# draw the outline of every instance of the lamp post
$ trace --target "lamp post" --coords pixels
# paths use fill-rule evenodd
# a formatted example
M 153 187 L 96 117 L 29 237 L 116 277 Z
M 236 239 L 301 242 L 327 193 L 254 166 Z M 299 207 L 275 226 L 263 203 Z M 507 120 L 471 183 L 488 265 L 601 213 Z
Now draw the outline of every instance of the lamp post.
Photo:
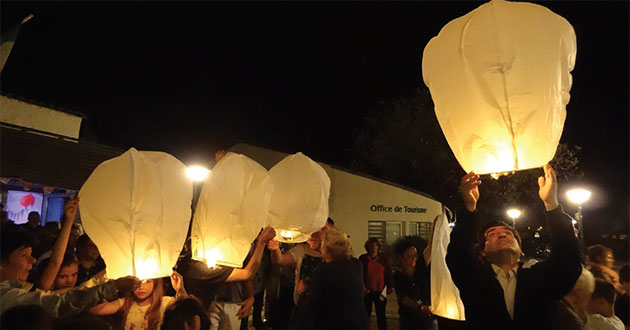
M 591 192 L 585 189 L 578 188 L 580 189 L 573 189 L 566 192 L 566 195 L 570 202 L 574 203 L 578 206 L 578 210 L 575 215 L 575 219 L 577 223 L 580 242 L 583 243 L 583 233 L 582 210 L 582 204 L 589 200 L 591 195 Z
M 516 218 L 520 217 L 520 216 L 522 212 L 520 210 L 513 208 L 506 210 L 507 215 L 512 219 L 513 226 L 515 229 L 515 222 Z

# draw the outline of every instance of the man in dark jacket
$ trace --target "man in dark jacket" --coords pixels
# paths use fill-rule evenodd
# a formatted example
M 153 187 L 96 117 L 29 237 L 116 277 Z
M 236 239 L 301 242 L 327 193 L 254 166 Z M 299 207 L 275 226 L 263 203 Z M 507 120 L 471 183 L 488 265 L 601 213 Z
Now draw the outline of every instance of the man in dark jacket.
M 479 197 L 479 176 L 472 172 L 463 177 L 460 186 L 460 190 L 466 209 L 458 211 L 458 220 L 452 232 L 446 259 L 453 280 L 460 291 L 460 295 L 465 307 L 466 320 L 472 329 L 499 329 L 503 330 L 516 329 L 550 329 L 549 316 L 545 310 L 548 303 L 560 299 L 570 291 L 581 272 L 579 244 L 575 236 L 571 218 L 563 212 L 558 202 L 555 171 L 549 165 L 545 165 L 544 170 L 545 176 L 538 179 L 540 197 L 545 206 L 547 221 L 551 239 L 552 253 L 548 260 L 540 262 L 529 268 L 523 268 L 519 260 L 521 253 L 520 238 L 515 229 L 503 223 L 492 223 L 484 227 L 475 240 L 479 219 L 475 208 Z

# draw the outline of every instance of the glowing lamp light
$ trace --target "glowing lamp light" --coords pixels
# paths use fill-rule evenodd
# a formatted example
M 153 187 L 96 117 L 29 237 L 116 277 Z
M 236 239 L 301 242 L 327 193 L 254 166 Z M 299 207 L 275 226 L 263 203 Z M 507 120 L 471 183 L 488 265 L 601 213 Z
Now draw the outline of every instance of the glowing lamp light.
M 275 228 L 277 233 L 275 239 L 281 242 L 290 243 L 298 243 L 307 241 L 312 233 L 319 230 L 325 225 L 328 214 L 328 200 L 330 192 L 330 180 L 324 169 L 318 164 L 303 154 L 299 152 L 286 157 L 274 166 L 269 172 L 274 186 L 269 213 L 271 226 Z
M 565 19 L 542 6 L 526 2 L 490 1 L 480 6 L 469 13 L 450 22 L 424 48 L 422 70 L 424 80 L 429 89 L 435 105 L 435 113 L 444 134 L 457 160 L 466 172 L 473 171 L 478 174 L 501 174 L 519 170 L 541 167 L 553 158 L 563 129 L 572 81 L 571 71 L 574 67 L 576 55 L 576 37 L 572 27 Z
M 261 228 L 267 225 L 269 210 L 273 188 L 273 183 L 267 170 L 255 161 L 243 155 L 229 152 L 217 162 L 213 169 L 212 174 L 204 183 L 196 206 L 191 229 L 191 244 L 193 258 L 204 262 L 210 267 L 218 265 L 240 268 L 250 249 L 251 243 L 257 236 Z
M 567 198 L 573 203 L 577 205 L 581 205 L 583 204 L 590 199 L 591 196 L 591 192 L 587 190 L 583 189 L 573 189 L 566 192 L 566 194 Z
M 200 166 L 193 166 L 186 168 L 186 174 L 188 178 L 195 182 L 204 181 L 208 176 L 210 172 L 210 170 Z
M 506 211 L 507 214 L 510 218 L 514 219 L 519 218 L 522 212 L 520 210 L 516 209 L 510 209 Z
M 131 275 L 144 279 L 148 279 L 169 276 L 178 258 L 185 241 L 191 213 L 192 183 L 184 174 L 186 166 L 174 157 L 166 153 L 141 151 L 132 148 L 119 156 L 101 163 L 91 174 L 79 192 L 81 219 L 85 231 L 97 246 L 107 266 L 107 277 L 116 278 Z

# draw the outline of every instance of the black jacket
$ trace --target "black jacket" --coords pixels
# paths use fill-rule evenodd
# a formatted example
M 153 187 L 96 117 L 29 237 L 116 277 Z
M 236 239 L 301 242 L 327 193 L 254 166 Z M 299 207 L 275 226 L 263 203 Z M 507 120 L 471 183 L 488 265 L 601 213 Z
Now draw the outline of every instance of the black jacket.
M 552 329 L 547 309 L 552 302 L 560 299 L 570 291 L 581 273 L 580 254 L 578 241 L 574 234 L 571 218 L 560 207 L 546 213 L 548 226 L 551 239 L 551 255 L 548 260 L 540 262 L 525 270 L 520 264 L 518 269 L 514 308 L 514 320 L 511 319 L 505 305 L 503 290 L 490 264 L 479 260 L 475 254 L 475 240 L 479 225 L 479 217 L 477 213 L 471 213 L 466 210 L 458 210 L 458 220 L 451 234 L 451 239 L 447 251 L 446 261 L 453 280 L 460 291 L 460 296 L 464 304 L 466 320 L 471 329 L 533 329 L 537 330 Z

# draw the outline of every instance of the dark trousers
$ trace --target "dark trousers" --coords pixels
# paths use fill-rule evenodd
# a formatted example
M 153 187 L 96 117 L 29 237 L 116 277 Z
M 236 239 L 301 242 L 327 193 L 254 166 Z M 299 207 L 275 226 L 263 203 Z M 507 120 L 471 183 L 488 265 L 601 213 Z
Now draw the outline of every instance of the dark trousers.
M 372 303 L 375 307 L 375 311 L 377 318 L 378 330 L 387 330 L 387 324 L 385 312 L 387 299 L 381 300 L 380 298 L 381 292 L 369 292 L 364 297 L 364 301 L 366 309 L 368 316 L 368 323 L 372 310 Z
M 253 314 L 252 313 L 253 321 L 253 326 L 257 329 L 262 328 L 264 324 L 263 325 L 262 317 L 261 312 L 262 314 L 263 306 L 264 290 L 262 290 L 254 295 Z M 240 330 L 248 330 L 248 321 L 249 317 L 242 319 L 241 323 Z

